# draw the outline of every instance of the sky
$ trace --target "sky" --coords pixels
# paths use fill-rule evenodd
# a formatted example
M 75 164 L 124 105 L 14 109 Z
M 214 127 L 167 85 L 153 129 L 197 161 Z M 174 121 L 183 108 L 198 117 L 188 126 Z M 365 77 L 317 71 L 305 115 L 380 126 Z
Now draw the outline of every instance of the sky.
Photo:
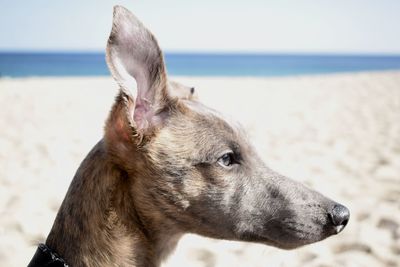
M 204 0 L 200 1 L 180 0 L 65 0 L 0 0 L 0 50 L 13 51 L 104 51 L 111 26 L 113 5 L 119 4 L 128 8 L 154 33 L 163 50 L 171 52 L 231 52 L 304 53 L 400 54 L 400 1 L 396 0 L 251 0 L 244 1 L 226 0 Z

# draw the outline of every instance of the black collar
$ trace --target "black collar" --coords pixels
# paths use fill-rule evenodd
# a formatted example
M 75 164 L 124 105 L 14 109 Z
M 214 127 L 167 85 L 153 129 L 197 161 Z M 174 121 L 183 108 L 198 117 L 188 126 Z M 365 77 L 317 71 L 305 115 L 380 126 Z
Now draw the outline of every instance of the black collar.
M 69 267 L 67 263 L 58 255 L 54 252 L 47 246 L 44 244 L 39 244 L 38 248 L 32 259 L 28 265 L 28 267 Z

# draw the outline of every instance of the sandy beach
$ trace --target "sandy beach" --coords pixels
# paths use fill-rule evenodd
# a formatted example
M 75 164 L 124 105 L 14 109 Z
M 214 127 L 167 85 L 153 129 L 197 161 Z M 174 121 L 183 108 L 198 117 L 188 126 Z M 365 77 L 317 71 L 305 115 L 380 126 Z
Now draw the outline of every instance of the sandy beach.
M 377 72 L 273 78 L 173 77 L 178 81 L 196 87 L 200 101 L 240 121 L 245 127 L 264 160 L 273 169 L 308 185 L 333 199 L 346 205 L 351 211 L 350 223 L 343 232 L 324 241 L 292 251 L 287 251 L 256 244 L 213 240 L 191 235 L 185 236 L 180 242 L 176 251 L 163 266 L 221 267 L 296 266 L 334 267 L 341 266 L 400 266 L 400 72 Z M 37 243 L 44 241 L 50 229 L 61 201 L 78 166 L 92 147 L 102 136 L 104 123 L 117 91 L 116 83 L 109 77 L 89 78 L 75 78 L 46 78 L 0 79 L 0 266 L 26 266 L 36 250 Z

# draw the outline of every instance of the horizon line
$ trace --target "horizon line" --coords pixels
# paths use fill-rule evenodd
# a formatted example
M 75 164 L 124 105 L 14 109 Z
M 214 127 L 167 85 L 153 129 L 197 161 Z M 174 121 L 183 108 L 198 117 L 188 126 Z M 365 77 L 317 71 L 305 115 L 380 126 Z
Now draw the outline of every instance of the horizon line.
M 244 55 L 256 55 L 299 56 L 385 56 L 400 57 L 400 52 L 357 52 L 353 51 L 343 52 L 314 51 L 254 51 L 232 50 L 224 50 L 226 51 L 218 50 L 164 50 L 164 55 L 172 54 L 175 55 Z M 101 50 L 72 49 L 12 49 L 11 49 L 0 49 L 0 54 L 105 54 L 105 51 Z

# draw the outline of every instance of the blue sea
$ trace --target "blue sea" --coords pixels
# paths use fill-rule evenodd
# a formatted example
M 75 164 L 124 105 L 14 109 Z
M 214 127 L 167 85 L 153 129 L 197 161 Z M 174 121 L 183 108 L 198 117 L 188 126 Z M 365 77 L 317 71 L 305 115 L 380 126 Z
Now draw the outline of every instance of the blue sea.
M 300 55 L 292 54 L 288 55 L 282 54 L 240 54 L 166 53 L 165 57 L 169 75 L 204 76 L 281 76 L 320 74 L 346 72 L 393 70 L 400 70 L 400 56 L 390 56 L 336 55 Z M 9 77 L 50 76 L 96 76 L 109 75 L 105 60 L 105 55 L 101 53 L 78 53 L 74 52 L 56 53 L 20 53 L 0 52 L 0 77 Z

